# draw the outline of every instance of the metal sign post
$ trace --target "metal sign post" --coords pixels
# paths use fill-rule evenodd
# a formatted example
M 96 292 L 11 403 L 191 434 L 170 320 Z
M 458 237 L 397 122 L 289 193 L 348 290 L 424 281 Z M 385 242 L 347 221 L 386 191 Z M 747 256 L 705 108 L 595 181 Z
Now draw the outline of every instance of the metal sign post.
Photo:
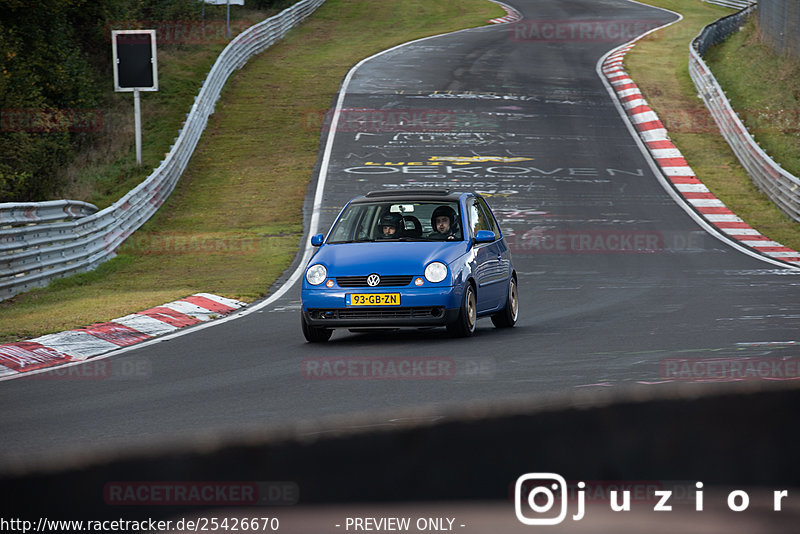
M 237 5 L 244 6 L 244 0 L 203 0 L 204 4 L 217 5 L 226 5 L 226 35 L 229 40 L 231 36 L 230 23 L 230 5 Z
M 112 35 L 112 44 L 115 92 L 133 92 L 134 98 L 136 158 L 138 166 L 142 164 L 142 140 L 140 91 L 158 91 L 156 43 L 156 30 L 113 30 Z
M 133 90 L 134 98 L 135 130 L 136 159 L 138 165 L 142 165 L 142 139 L 141 116 L 140 93 L 138 89 Z

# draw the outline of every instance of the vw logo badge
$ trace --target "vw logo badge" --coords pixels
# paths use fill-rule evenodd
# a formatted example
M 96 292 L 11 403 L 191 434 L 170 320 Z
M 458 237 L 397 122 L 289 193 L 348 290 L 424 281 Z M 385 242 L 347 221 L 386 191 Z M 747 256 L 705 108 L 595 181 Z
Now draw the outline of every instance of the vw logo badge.
M 380 276 L 377 274 L 372 274 L 367 277 L 367 282 L 368 286 L 373 287 L 378 286 L 380 282 Z

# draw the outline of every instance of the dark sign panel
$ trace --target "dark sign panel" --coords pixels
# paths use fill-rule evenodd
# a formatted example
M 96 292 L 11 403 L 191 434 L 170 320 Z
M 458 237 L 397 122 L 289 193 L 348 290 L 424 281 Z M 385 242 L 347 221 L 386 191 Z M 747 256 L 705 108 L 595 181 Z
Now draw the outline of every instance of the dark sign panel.
M 115 91 L 147 90 L 152 91 L 157 90 L 157 70 L 155 36 L 155 30 L 139 30 L 113 31 L 114 66 L 115 70 Z

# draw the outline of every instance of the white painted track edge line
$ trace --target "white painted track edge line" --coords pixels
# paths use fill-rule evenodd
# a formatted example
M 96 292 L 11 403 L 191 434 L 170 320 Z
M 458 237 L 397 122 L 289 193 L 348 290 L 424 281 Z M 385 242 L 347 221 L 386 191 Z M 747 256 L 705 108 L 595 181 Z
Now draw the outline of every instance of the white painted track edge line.
M 621 49 L 631 45 L 652 33 L 670 26 L 683 20 L 683 15 L 664 8 L 644 4 L 635 0 L 626 0 L 626 1 L 651 8 L 661 10 L 676 15 L 678 19 L 657 28 L 651 30 L 609 51 L 601 57 L 596 65 L 596 72 L 604 85 L 612 100 L 614 105 L 638 147 L 644 156 L 656 178 L 670 196 L 701 228 L 714 237 L 741 252 L 754 258 L 779 267 L 790 270 L 800 270 L 800 268 L 784 262 L 774 260 L 748 248 L 721 232 L 706 219 L 694 210 L 688 203 L 672 186 L 665 176 L 645 145 L 639 133 L 634 127 L 628 115 L 620 103 L 616 93 L 603 72 L 603 65 L 607 58 Z
M 483 25 L 430 36 L 403 43 L 364 58 L 349 70 L 340 87 L 324 150 L 313 201 L 311 217 L 307 236 L 303 239 L 307 243 L 303 251 L 303 256 L 297 267 L 287 279 L 273 294 L 262 300 L 218 319 L 183 328 L 130 346 L 111 350 L 82 361 L 69 362 L 58 366 L 59 369 L 83 364 L 89 361 L 97 361 L 187 335 L 232 321 L 259 311 L 275 302 L 290 290 L 301 277 L 314 249 L 307 240 L 318 232 L 318 228 L 324 191 L 333 144 L 347 89 L 354 74 L 362 65 L 371 60 L 400 48 L 431 39 L 464 32 L 501 26 L 495 23 Z M 52 371 L 52 367 L 0 377 L 0 382 Z

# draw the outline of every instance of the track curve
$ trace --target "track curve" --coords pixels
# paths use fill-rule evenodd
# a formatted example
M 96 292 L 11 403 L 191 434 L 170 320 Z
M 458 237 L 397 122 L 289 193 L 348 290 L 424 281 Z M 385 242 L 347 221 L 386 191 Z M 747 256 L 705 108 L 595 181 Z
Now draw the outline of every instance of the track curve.
M 375 411 L 387 414 L 385 424 L 392 425 L 391 410 L 425 405 L 441 408 L 520 395 L 615 387 L 654 387 L 676 379 L 668 374 L 671 361 L 729 358 L 788 359 L 800 357 L 796 336 L 800 306 L 798 273 L 753 259 L 705 232 L 670 196 L 658 180 L 597 75 L 596 64 L 605 53 L 631 37 L 619 29 L 669 23 L 675 15 L 624 0 L 510 1 L 526 18 L 517 25 L 489 26 L 426 39 L 387 51 L 358 66 L 341 96 L 343 112 L 336 132 L 321 153 L 317 173 L 323 173 L 326 186 L 308 200 L 308 225 L 325 230 L 346 200 L 367 190 L 406 187 L 442 187 L 477 190 L 487 196 L 514 248 L 522 311 L 516 328 L 501 332 L 482 319 L 474 339 L 451 340 L 443 330 L 366 335 L 337 332 L 326 346 L 306 345 L 299 326 L 299 292 L 294 285 L 238 318 L 112 355 L 115 365 L 145 370 L 143 374 L 115 380 L 17 380 L 3 384 L 0 393 L 6 408 L 0 415 L 2 458 L 101 445 L 109 447 L 150 440 L 179 439 L 193 433 L 227 433 L 309 419 Z M 328 361 L 436 359 L 454 364 L 454 372 L 430 379 L 334 379 L 309 375 L 308 365 Z M 594 36 L 569 34 L 575 24 L 593 24 Z

